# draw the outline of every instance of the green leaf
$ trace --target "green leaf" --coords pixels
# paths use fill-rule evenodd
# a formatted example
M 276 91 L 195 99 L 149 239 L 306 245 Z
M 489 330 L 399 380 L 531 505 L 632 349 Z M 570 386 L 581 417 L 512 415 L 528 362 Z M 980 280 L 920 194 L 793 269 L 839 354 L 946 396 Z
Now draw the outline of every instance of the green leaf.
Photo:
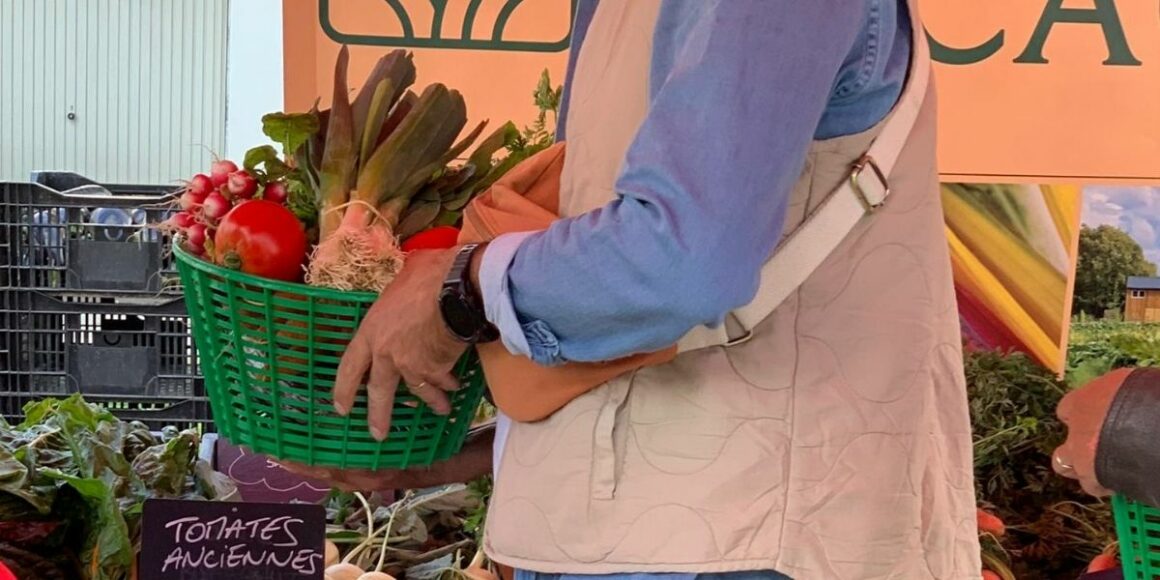
M 365 124 L 362 128 L 362 137 L 359 159 L 364 160 L 369 159 L 381 133 L 389 111 L 389 100 L 393 94 L 394 90 L 389 79 L 382 79 L 374 91 Z M 356 119 L 355 130 L 359 130 Z
M 462 212 L 458 211 L 452 211 L 444 207 L 432 225 L 433 227 L 446 226 L 458 226 L 462 218 Z
M 449 163 L 457 158 L 469 148 L 479 136 L 488 123 L 486 120 L 481 122 L 466 136 L 459 142 L 454 145 L 444 156 L 442 161 L 443 165 Z
M 243 164 L 245 169 L 253 175 L 264 175 L 263 183 L 279 179 L 287 174 L 292 170 L 281 158 L 275 149 L 269 145 L 263 145 L 251 149 L 246 152 Z
M 183 493 L 186 485 L 186 477 L 191 471 L 192 462 L 196 459 L 197 443 L 197 434 L 192 431 L 184 431 L 166 443 L 148 448 L 135 458 L 132 465 L 133 470 L 147 489 L 161 497 L 179 498 Z
M 344 45 L 340 51 L 335 67 L 333 100 L 327 128 L 326 142 L 319 171 L 321 199 L 321 235 L 324 240 L 338 227 L 343 217 L 337 209 L 347 202 L 352 180 L 357 176 L 356 168 L 357 154 L 351 107 L 347 87 L 347 74 L 349 63 L 349 49 Z
M 304 143 L 319 131 L 319 119 L 317 114 L 313 112 L 301 113 L 288 113 L 279 112 L 267 114 L 262 117 L 263 133 L 282 146 L 284 155 L 293 156 Z
M 488 172 L 492 166 L 492 159 L 497 153 L 519 138 L 519 132 L 513 123 L 507 122 L 482 141 L 467 161 L 474 166 L 477 172 L 481 174 Z
M 0 447 L 0 491 L 22 499 L 41 514 L 48 514 L 51 510 L 52 503 L 55 496 L 51 491 L 38 488 L 32 485 L 32 475 L 26 465 L 17 459 L 10 450 Z
M 82 478 L 55 471 L 46 471 L 45 475 L 64 484 L 80 498 L 79 513 L 72 513 L 73 520 L 83 528 L 85 539 L 82 546 L 81 555 L 82 566 L 87 570 L 95 570 L 95 574 L 88 575 L 89 580 L 120 580 L 125 578 L 136 554 L 131 539 L 128 526 L 113 491 L 118 488 L 118 477 L 108 470 L 99 478 Z M 90 566 L 95 561 L 96 566 Z
M 440 213 L 441 205 L 439 201 L 426 201 L 418 200 L 413 202 L 408 210 L 403 216 L 394 233 L 401 239 L 405 239 L 418 233 L 430 227 Z

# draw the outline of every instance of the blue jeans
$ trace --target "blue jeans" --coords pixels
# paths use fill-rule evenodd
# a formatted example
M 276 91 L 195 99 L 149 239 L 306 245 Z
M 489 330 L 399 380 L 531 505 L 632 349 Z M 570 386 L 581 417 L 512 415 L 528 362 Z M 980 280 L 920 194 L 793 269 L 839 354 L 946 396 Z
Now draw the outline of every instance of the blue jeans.
M 593 575 L 559 574 L 545 574 L 521 570 L 515 570 L 515 580 L 793 580 L 789 577 L 773 571 L 761 571 L 703 574 L 661 573 L 640 573 Z

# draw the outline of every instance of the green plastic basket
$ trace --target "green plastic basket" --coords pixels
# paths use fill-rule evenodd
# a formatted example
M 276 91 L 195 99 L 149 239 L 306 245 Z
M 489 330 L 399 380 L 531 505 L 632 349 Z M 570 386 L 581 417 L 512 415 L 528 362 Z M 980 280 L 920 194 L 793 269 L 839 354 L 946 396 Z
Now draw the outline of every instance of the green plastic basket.
M 1117 494 L 1112 500 L 1125 580 L 1160 580 L 1160 509 L 1155 508 L 1129 499 Z
M 307 465 L 343 468 L 379 469 L 424 466 L 450 458 L 460 450 L 484 392 L 484 377 L 474 350 L 459 361 L 456 372 L 463 386 L 451 396 L 452 414 L 440 417 L 403 387 L 398 390 L 387 440 L 378 443 L 368 432 L 366 391 L 361 391 L 349 416 L 340 416 L 333 407 L 332 390 L 340 358 L 376 294 L 348 292 L 265 279 L 212 265 L 175 247 L 174 251 L 216 427 L 221 436 L 254 452 Z

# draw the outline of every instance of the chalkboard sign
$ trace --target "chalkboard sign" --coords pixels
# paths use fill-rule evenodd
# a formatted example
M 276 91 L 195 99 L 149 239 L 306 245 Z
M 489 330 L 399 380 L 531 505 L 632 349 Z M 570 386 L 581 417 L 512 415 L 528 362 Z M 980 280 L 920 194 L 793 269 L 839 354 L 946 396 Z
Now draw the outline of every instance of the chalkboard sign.
M 323 576 L 325 529 L 325 510 L 321 505 L 159 500 L 148 500 L 144 506 L 139 580 L 321 580 Z

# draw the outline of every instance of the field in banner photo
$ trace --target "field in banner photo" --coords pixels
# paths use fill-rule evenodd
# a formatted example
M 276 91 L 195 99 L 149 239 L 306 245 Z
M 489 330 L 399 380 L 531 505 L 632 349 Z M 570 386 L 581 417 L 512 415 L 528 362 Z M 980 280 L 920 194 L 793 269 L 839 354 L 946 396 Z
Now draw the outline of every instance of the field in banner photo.
M 1054 372 L 1062 372 L 1064 365 L 1064 346 L 1070 313 L 1070 288 L 1079 229 L 1081 193 L 1079 188 L 1066 186 L 987 184 L 943 184 L 941 190 L 956 290 L 965 341 L 971 348 L 1023 352 Z

